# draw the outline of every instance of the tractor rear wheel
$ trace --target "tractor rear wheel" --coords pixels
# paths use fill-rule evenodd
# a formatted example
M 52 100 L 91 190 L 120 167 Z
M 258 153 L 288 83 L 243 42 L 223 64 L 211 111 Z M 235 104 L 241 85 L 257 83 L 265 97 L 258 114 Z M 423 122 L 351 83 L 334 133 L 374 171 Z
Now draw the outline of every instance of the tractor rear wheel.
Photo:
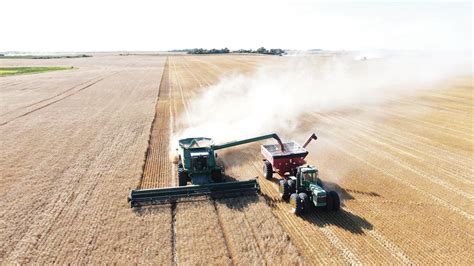
M 284 201 L 288 201 L 290 197 L 290 192 L 288 184 L 289 183 L 285 180 L 280 180 L 279 183 L 279 190 L 280 196 Z
M 336 211 L 340 209 L 340 199 L 338 195 L 335 191 L 330 191 L 327 195 L 327 202 L 326 209 L 329 211 Z
M 288 182 L 289 192 L 290 194 L 295 193 L 296 193 L 296 184 L 295 180 L 289 179 L 288 178 L 287 184 Z
M 301 214 L 303 208 L 302 207 L 302 202 L 299 195 L 295 193 L 292 193 L 290 197 L 290 207 L 292 212 L 297 215 Z
M 299 196 L 302 203 L 303 211 L 305 213 L 309 212 L 309 211 L 311 207 L 311 203 L 309 198 L 307 194 L 305 193 L 299 193 Z
M 182 169 L 182 168 L 178 170 L 179 184 L 179 186 L 186 186 L 187 184 L 188 176 L 187 171 L 183 170 L 185 169 Z
M 269 161 L 265 161 L 264 164 L 263 169 L 263 173 L 266 179 L 268 180 L 272 179 L 273 175 L 273 170 L 272 165 Z

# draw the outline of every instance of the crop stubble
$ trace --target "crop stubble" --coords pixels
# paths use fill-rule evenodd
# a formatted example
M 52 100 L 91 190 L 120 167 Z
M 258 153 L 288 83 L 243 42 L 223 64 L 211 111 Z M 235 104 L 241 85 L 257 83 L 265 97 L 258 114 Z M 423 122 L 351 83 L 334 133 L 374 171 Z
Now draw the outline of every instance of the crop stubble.
M 260 179 L 262 190 L 284 228 L 307 261 L 329 262 L 370 263 L 394 262 L 405 263 L 435 263 L 440 261 L 470 264 L 472 260 L 472 206 L 472 135 L 472 77 L 461 77 L 419 94 L 415 99 L 395 99 L 383 106 L 366 106 L 363 110 L 356 109 L 340 112 L 307 114 L 301 117 L 301 138 L 316 130 L 320 139 L 310 147 L 309 162 L 317 164 L 327 185 L 339 191 L 343 199 L 342 213 L 336 214 L 320 212 L 299 218 L 289 214 L 287 204 L 280 201 L 276 192 L 276 183 Z M 234 58 L 204 57 L 179 58 L 200 80 L 195 80 L 196 84 L 212 84 L 217 77 L 241 67 L 242 62 L 228 63 Z M 221 157 L 227 164 L 226 171 L 239 178 L 260 175 L 261 163 L 256 147 L 221 153 Z M 363 112 L 382 115 L 368 116 Z
M 0 161 L 0 181 L 1 203 L 4 207 L 0 211 L 0 262 L 5 263 L 85 263 L 104 262 L 137 263 L 165 263 L 171 260 L 169 241 L 161 242 L 162 237 L 170 236 L 170 211 L 159 208 L 138 213 L 130 211 L 124 197 L 136 183 L 140 175 L 151 122 L 154 114 L 154 105 L 164 63 L 163 57 L 118 59 L 114 56 L 99 56 L 73 62 L 80 67 L 73 72 L 55 72 L 26 76 L 5 77 L 0 80 L 2 107 L 2 122 L 16 118 L 0 127 L 1 142 Z M 29 64 L 29 61 L 4 60 L 1 64 Z M 65 64 L 70 64 L 71 60 L 57 60 Z M 38 59 L 34 64 L 49 63 Z M 162 224 L 158 228 L 151 225 Z
M 254 262 L 266 262 L 303 263 L 298 252 L 274 218 L 268 206 L 258 197 L 239 199 L 228 199 L 223 201 L 207 200 L 199 200 L 192 202 L 180 202 L 172 204 L 171 231 L 172 263 L 183 264 L 201 264 L 205 263 L 220 264 L 244 264 Z M 190 71 L 184 72 L 186 66 L 182 65 L 177 66 L 172 56 L 165 67 L 156 107 L 157 111 L 151 129 L 150 137 L 143 174 L 139 188 L 165 187 L 176 184 L 176 174 L 168 155 L 170 149 L 169 145 L 170 129 L 179 130 L 182 124 L 177 124 L 174 118 L 182 115 L 186 116 L 188 103 L 197 95 L 195 89 L 202 89 L 203 85 L 197 88 L 191 86 L 197 77 L 189 76 Z M 236 238 L 236 232 L 242 231 L 242 222 L 246 227 L 246 239 Z M 234 221 L 233 217 L 240 217 L 239 222 Z M 241 202 L 246 202 L 244 207 Z
M 168 155 L 170 131 L 177 132 L 182 126 L 175 119 L 185 113 L 191 101 L 222 76 L 235 71 L 249 73 L 266 57 L 224 56 L 171 56 L 165 76 L 161 80 L 164 58 L 143 56 L 131 57 L 105 56 L 77 60 L 61 59 L 65 65 L 78 64 L 80 70 L 3 78 L 0 82 L 1 94 L 0 130 L 2 150 L 0 154 L 0 188 L 2 208 L 0 212 L 0 262 L 64 263 L 69 262 L 92 263 L 96 262 L 145 263 L 210 263 L 301 262 L 300 253 L 307 263 L 429 263 L 446 262 L 472 264 L 472 176 L 473 170 L 472 77 L 455 79 L 414 99 L 396 99 L 382 108 L 375 106 L 364 107 L 365 112 L 383 114 L 369 119 L 358 109 L 327 114 L 311 113 L 300 118 L 302 137 L 316 129 L 320 139 L 311 145 L 308 161 L 317 165 L 326 184 L 338 190 L 343 200 L 342 212 L 338 214 L 319 212 L 299 218 L 289 213 L 287 204 L 278 199 L 274 181 L 260 180 L 266 204 L 259 197 L 176 204 L 175 214 L 169 205 L 129 211 L 124 200 L 129 188 L 135 187 L 143 169 L 156 176 L 143 176 L 142 187 L 159 187 L 173 185 L 176 177 Z M 221 154 L 231 177 L 244 180 L 261 174 L 261 163 L 257 144 Z M 157 122 L 157 136 L 164 139 L 152 164 L 142 163 L 151 130 Z M 163 88 L 157 101 L 158 86 L 169 80 L 168 92 Z M 4 60 L 2 64 L 25 64 Z M 190 254 L 197 247 L 203 254 Z M 210 246 L 201 246 L 201 239 Z

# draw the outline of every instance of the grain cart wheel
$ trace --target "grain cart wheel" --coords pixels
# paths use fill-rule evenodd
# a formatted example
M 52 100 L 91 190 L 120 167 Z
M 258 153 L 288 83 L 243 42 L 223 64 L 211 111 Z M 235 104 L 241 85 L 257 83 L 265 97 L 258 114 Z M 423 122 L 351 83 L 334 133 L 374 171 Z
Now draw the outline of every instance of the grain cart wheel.
M 280 196 L 284 201 L 288 201 L 290 197 L 290 192 L 288 184 L 289 183 L 285 180 L 280 180 L 279 183 L 279 190 Z
M 309 198 L 307 194 L 305 193 L 299 193 L 299 197 L 300 197 L 302 204 L 304 214 L 305 213 L 309 212 L 309 211 L 311 207 L 311 203 Z
M 340 199 L 338 195 L 335 191 L 330 191 L 327 195 L 327 202 L 326 209 L 329 211 L 336 211 L 340 209 Z
M 186 171 L 182 168 L 178 170 L 179 184 L 179 186 L 186 186 L 187 184 L 188 177 L 187 172 L 188 171 Z
M 272 179 L 273 175 L 273 170 L 272 165 L 269 161 L 265 161 L 264 164 L 263 169 L 263 173 L 267 180 L 268 180 Z
M 302 210 L 302 202 L 298 194 L 294 193 L 292 193 L 290 199 L 290 207 L 292 212 L 297 215 L 301 214 Z

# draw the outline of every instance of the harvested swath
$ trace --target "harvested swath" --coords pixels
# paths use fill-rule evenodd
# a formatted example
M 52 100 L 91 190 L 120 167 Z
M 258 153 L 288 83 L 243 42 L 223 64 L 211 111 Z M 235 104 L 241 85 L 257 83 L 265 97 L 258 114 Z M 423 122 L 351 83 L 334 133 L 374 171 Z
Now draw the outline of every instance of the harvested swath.
M 217 206 L 219 213 L 224 218 L 222 222 L 224 230 L 229 237 L 229 247 L 233 256 L 234 261 L 242 265 L 255 264 L 302 264 L 303 262 L 299 253 L 291 242 L 288 235 L 283 230 L 283 229 L 262 198 L 257 196 L 251 196 L 249 197 L 222 199 L 217 201 Z
M 170 238 L 169 221 L 170 211 L 152 211 L 141 214 L 131 211 L 126 201 L 127 192 L 135 186 L 140 177 L 159 84 L 165 58 L 115 60 L 115 56 L 88 58 L 80 62 L 78 70 L 5 77 L 0 82 L 0 98 L 7 99 L 0 114 L 0 123 L 11 121 L 0 127 L 0 201 L 3 206 L 0 210 L 0 262 L 7 264 L 22 263 L 45 264 L 66 264 L 70 263 L 89 264 L 96 262 L 126 263 L 170 263 L 171 259 L 168 243 L 157 242 Z M 35 60 L 35 65 L 48 64 L 41 60 Z M 158 224 L 162 224 L 163 228 L 154 228 Z M 1 63 L 8 63 L 8 58 Z
M 211 201 L 198 201 L 194 202 L 185 202 L 176 204 L 175 229 L 176 227 L 176 263 L 184 265 L 193 264 L 202 265 L 217 264 L 221 265 L 226 264 L 230 264 L 232 260 L 227 248 L 227 244 L 222 231 L 220 227 L 216 211 Z
M 311 132 L 316 130 L 321 139 L 314 145 L 310 145 L 311 151 L 307 161 L 319 167 L 323 178 L 329 186 L 338 190 L 343 199 L 343 212 L 339 215 L 321 212 L 298 218 L 289 213 L 288 204 L 280 201 L 274 183 L 260 178 L 262 189 L 277 218 L 307 261 L 319 261 L 325 263 L 435 263 L 440 261 L 472 264 L 472 224 L 472 172 L 473 139 L 472 114 L 472 76 L 448 81 L 440 88 L 425 91 L 420 97 L 397 99 L 383 106 L 366 106 L 341 112 L 310 114 L 300 117 L 301 125 L 298 132 Z M 215 83 L 218 78 L 237 69 L 251 69 L 252 62 L 228 57 L 191 57 L 173 58 L 182 81 L 184 95 L 196 95 L 206 86 Z M 220 153 L 227 163 L 226 171 L 236 179 L 247 179 L 261 174 L 261 158 L 256 147 Z M 383 115 L 366 117 L 366 113 Z M 315 67 L 320 62 L 314 57 Z M 309 135 L 305 133 L 298 140 Z
M 169 205 L 144 207 L 134 210 L 136 224 L 133 228 L 141 233 L 130 235 L 131 226 L 124 216 L 115 218 L 118 219 L 107 226 L 111 228 L 118 227 L 119 234 L 107 235 L 101 234 L 97 241 L 97 248 L 91 254 L 92 259 L 91 264 L 98 264 L 105 262 L 144 264 L 152 263 L 162 265 L 170 264 L 172 260 L 172 213 Z M 142 255 L 135 256 L 137 253 Z

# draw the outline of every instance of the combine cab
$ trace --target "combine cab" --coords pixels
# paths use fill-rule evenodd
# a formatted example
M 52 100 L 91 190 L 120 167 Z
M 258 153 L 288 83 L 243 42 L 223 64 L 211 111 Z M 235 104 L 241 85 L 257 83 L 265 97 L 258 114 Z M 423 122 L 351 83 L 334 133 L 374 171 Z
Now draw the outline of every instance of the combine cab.
M 260 189 L 259 185 L 256 179 L 244 181 L 225 181 L 223 177 L 224 176 L 223 167 L 217 164 L 217 154 L 215 151 L 262 140 L 272 138 L 278 141 L 280 148 L 284 150 L 283 145 L 279 137 L 275 134 L 271 134 L 217 145 L 209 138 L 193 138 L 181 139 L 179 142 L 179 152 L 178 171 L 179 187 L 172 187 L 152 189 L 142 189 L 132 190 L 128 198 L 129 204 L 133 207 L 143 204 L 160 204 L 174 202 L 180 200 L 184 200 L 199 196 L 218 197 L 229 197 L 257 193 Z

